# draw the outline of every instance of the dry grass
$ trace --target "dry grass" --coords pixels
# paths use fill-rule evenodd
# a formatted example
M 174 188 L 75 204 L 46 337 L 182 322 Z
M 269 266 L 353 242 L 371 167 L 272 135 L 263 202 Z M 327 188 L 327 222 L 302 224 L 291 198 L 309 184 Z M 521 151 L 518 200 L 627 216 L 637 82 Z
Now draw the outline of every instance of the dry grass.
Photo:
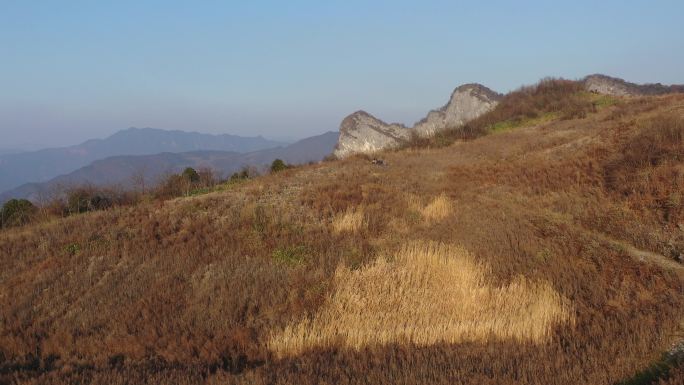
M 335 287 L 325 304 L 314 316 L 290 325 L 272 337 L 269 346 L 280 357 L 297 355 L 314 348 L 344 347 L 360 350 L 369 346 L 399 343 L 426 346 L 442 343 L 485 342 L 493 339 L 510 340 L 540 344 L 549 340 L 553 327 L 572 319 L 569 303 L 546 283 L 529 281 L 520 276 L 510 284 L 499 287 L 492 283 L 488 268 L 476 262 L 472 255 L 460 247 L 418 241 L 402 248 L 391 258 L 380 258 L 359 270 L 352 270 L 343 266 L 337 269 L 333 282 Z
M 453 213 L 452 202 L 445 194 L 441 194 L 435 198 L 426 206 L 420 210 L 420 211 L 425 219 L 430 222 L 440 221 L 446 218 Z
M 349 208 L 343 213 L 336 216 L 333 221 L 332 226 L 333 232 L 338 235 L 346 232 L 354 234 L 361 230 L 363 228 L 367 226 L 365 219 L 364 211 L 363 207 L 358 207 L 354 208 Z

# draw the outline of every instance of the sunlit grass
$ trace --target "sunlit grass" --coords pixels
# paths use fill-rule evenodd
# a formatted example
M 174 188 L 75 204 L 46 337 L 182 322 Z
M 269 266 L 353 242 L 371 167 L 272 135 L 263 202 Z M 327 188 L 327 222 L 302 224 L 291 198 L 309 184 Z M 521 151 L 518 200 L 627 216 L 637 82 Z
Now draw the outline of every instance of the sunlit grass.
M 364 211 L 362 207 L 350 208 L 343 213 L 336 216 L 332 224 L 334 234 L 351 233 L 356 233 L 366 225 L 366 222 L 364 216 Z
M 279 356 L 296 355 L 313 348 L 330 348 L 338 346 L 357 350 L 368 346 L 395 343 L 407 343 L 424 346 L 440 343 L 482 342 L 494 339 L 542 343 L 550 338 L 552 329 L 557 324 L 570 321 L 572 317 L 569 304 L 548 283 L 532 281 L 519 277 L 508 285 L 496 286 L 490 281 L 488 267 L 479 263 L 463 247 L 425 242 L 416 242 L 407 245 L 390 257 L 382 257 L 362 269 L 352 270 L 343 266 L 337 269 L 334 279 L 334 290 L 321 310 L 314 316 L 289 325 L 271 338 L 269 347 Z
M 421 212 L 424 218 L 429 221 L 436 221 L 443 220 L 451 214 L 453 210 L 452 206 L 452 202 L 444 193 L 438 196 L 422 209 Z

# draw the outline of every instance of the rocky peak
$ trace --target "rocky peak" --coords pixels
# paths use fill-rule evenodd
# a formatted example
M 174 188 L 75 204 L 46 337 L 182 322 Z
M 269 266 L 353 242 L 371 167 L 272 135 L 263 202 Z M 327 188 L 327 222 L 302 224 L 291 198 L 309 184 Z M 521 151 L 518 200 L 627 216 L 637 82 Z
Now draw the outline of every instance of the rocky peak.
M 357 130 L 361 126 L 366 125 L 370 127 L 382 128 L 386 127 L 395 126 L 405 128 L 403 125 L 397 124 L 389 124 L 375 117 L 363 110 L 359 110 L 351 114 L 344 118 L 340 126 L 340 131 L 345 131 L 351 133 Z
M 655 95 L 661 95 L 671 93 L 680 93 L 684 92 L 684 85 L 671 85 L 667 86 L 659 83 L 651 84 L 637 84 L 626 81 L 622 79 L 600 74 L 588 75 L 583 80 L 585 89 L 591 92 L 602 94 L 617 96 L 632 96 Z
M 481 84 L 477 83 L 468 83 L 458 87 L 453 91 L 451 99 L 453 100 L 454 94 L 467 92 L 485 102 L 492 101 L 490 100 L 500 101 L 503 95 L 496 92 Z
M 625 81 L 621 79 L 599 74 L 588 75 L 584 80 L 584 85 L 586 90 L 591 92 L 616 96 L 630 96 L 636 95 L 640 94 L 636 85 Z
M 459 86 L 452 93 L 449 102 L 444 106 L 437 110 L 430 111 L 426 117 L 414 125 L 413 130 L 418 136 L 430 136 L 438 132 L 446 129 L 459 127 L 489 111 L 497 105 L 503 96 L 480 84 L 472 83 Z
M 339 159 L 355 153 L 372 153 L 387 148 L 395 147 L 407 141 L 411 135 L 410 130 L 400 124 L 389 124 L 371 115 L 364 111 L 357 111 L 346 117 L 342 122 L 340 126 L 340 136 L 336 147 L 334 153 Z
M 479 84 L 466 84 L 456 88 L 452 94 L 447 104 L 439 109 L 430 111 L 427 116 L 410 128 L 400 124 L 388 124 L 364 111 L 358 111 L 346 117 L 340 125 L 340 136 L 334 154 L 340 158 L 356 153 L 369 153 L 398 146 L 407 141 L 412 135 L 425 136 L 430 136 L 441 130 L 459 127 L 489 111 L 495 107 L 502 96 L 486 87 Z

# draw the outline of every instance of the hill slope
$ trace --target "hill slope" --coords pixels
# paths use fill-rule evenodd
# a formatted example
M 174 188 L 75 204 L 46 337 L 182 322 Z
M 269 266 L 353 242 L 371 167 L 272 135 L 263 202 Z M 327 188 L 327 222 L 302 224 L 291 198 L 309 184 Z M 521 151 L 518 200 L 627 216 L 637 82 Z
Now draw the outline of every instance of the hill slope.
M 209 383 L 312 384 L 316 383 L 385 384 L 613 384 L 636 377 L 674 343 L 684 314 L 684 273 L 676 258 L 684 249 L 682 192 L 684 188 L 684 96 L 676 95 L 632 99 L 608 98 L 546 85 L 541 90 L 505 98 L 483 121 L 489 133 L 471 141 L 445 142 L 446 137 L 382 155 L 388 165 L 379 167 L 361 156 L 304 167 L 225 187 L 206 195 L 79 215 L 0 232 L 0 376 L 8 382 L 52 384 Z M 544 108 L 524 119 L 510 118 L 523 110 L 520 103 Z M 684 379 L 679 368 L 671 381 Z
M 55 148 L 12 154 L 0 155 L 0 193 L 27 183 L 42 182 L 85 166 L 96 160 L 113 156 L 157 154 L 164 152 L 171 152 L 175 153 L 202 150 L 248 152 L 279 146 L 283 144 L 260 137 L 243 137 L 231 135 L 214 135 L 174 130 L 166 130 L 147 128 L 131 128 L 116 133 L 107 138 L 90 140 L 78 145 L 61 148 Z

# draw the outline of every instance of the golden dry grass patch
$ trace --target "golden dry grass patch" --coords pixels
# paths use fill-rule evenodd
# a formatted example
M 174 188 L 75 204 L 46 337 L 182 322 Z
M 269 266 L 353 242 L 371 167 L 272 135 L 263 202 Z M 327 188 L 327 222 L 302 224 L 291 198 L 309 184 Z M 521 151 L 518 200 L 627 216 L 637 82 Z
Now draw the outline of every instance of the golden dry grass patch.
M 337 215 L 333 220 L 332 226 L 334 234 L 350 233 L 354 234 L 356 233 L 367 225 L 365 218 L 365 212 L 363 207 L 356 207 L 352 208 L 350 207 L 343 213 Z
M 421 210 L 424 218 L 429 221 L 439 221 L 444 219 L 450 215 L 453 210 L 452 203 L 451 199 L 446 196 L 446 194 L 441 194 L 435 198 L 426 206 Z
M 488 267 L 475 261 L 473 257 L 461 247 L 430 242 L 414 242 L 403 247 L 392 259 L 383 257 L 361 269 L 355 271 L 343 266 L 337 269 L 333 281 L 334 289 L 321 309 L 314 316 L 288 325 L 283 329 L 273 334 L 269 342 L 269 349 L 279 357 L 293 356 L 314 348 L 330 348 L 338 346 L 358 350 L 367 346 L 406 343 L 418 346 L 426 346 L 442 343 L 485 342 L 491 339 L 525 341 L 540 344 L 548 340 L 555 326 L 573 320 L 569 302 L 559 295 L 548 283 L 533 281 L 520 277 L 506 286 L 496 286 L 490 280 Z

